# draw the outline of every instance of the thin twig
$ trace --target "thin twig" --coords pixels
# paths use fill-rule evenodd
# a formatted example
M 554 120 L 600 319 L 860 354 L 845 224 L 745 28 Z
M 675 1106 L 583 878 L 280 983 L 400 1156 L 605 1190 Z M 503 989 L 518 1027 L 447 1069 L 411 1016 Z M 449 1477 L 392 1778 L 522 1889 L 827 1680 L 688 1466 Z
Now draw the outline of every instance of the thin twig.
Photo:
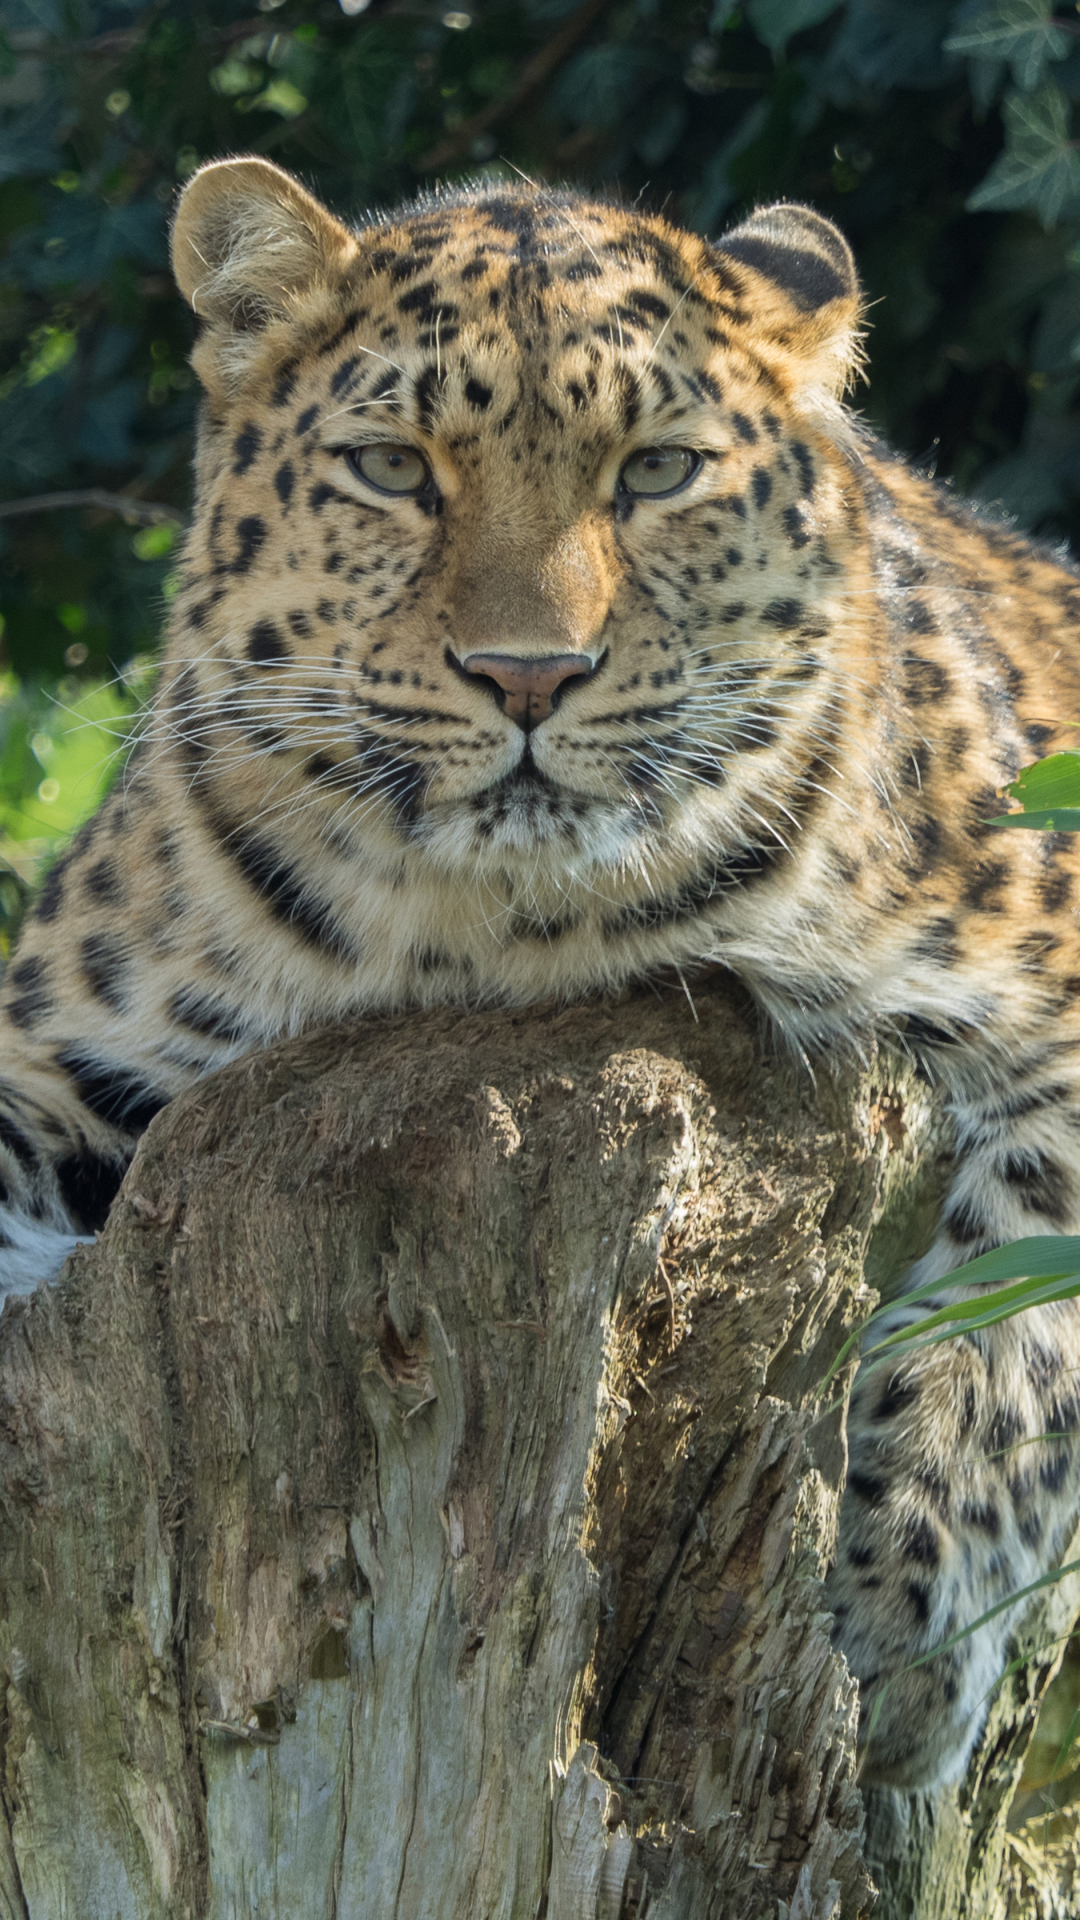
M 541 86 L 603 11 L 609 0 L 584 0 L 559 30 L 523 67 L 516 85 L 506 94 L 489 104 L 424 153 L 416 163 L 418 170 L 429 170 L 440 167 L 468 152 L 477 137 L 520 105 Z
M 146 525 L 171 523 L 181 527 L 187 527 L 187 518 L 177 509 L 164 503 L 143 501 L 124 494 L 96 488 L 61 491 L 0 502 L 0 519 L 67 508 L 91 508 L 123 515 L 126 520 Z

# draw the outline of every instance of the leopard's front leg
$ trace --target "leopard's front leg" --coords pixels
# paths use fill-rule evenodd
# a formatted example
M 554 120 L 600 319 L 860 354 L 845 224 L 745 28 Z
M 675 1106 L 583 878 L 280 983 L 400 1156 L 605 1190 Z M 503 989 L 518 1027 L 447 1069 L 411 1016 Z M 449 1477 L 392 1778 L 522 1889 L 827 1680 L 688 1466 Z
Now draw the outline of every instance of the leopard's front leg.
M 1031 1309 L 994 1326 L 941 1342 L 857 1377 L 849 1413 L 849 1480 L 841 1515 L 839 1553 L 829 1584 L 837 1638 L 861 1684 L 865 1779 L 903 1787 L 932 1786 L 960 1776 L 984 1722 L 990 1692 L 1006 1666 L 1008 1638 L 1025 1606 L 1022 1601 L 923 1665 L 911 1664 L 1062 1562 L 1080 1509 L 1080 1304 L 1067 1301 Z M 1041 1233 L 1080 1232 L 1080 1183 L 1070 1075 L 1024 1075 L 1021 1069 L 1006 1095 L 968 1098 L 956 1105 L 961 1166 L 944 1212 L 942 1236 L 910 1275 L 910 1287 L 935 1279 L 991 1247 Z M 955 1297 L 943 1280 L 940 1298 L 912 1305 L 902 1296 L 874 1330 L 878 1339 Z
M 1071 1302 L 1031 1310 L 1013 1320 L 922 1350 L 894 1368 L 884 1367 L 857 1383 L 849 1415 L 850 1471 L 841 1517 L 838 1560 L 829 1583 L 839 1643 L 861 1684 L 865 1779 L 907 1787 L 936 1785 L 960 1776 L 985 1719 L 989 1693 L 1006 1666 L 1008 1637 L 1023 1610 L 1023 1601 L 923 1665 L 912 1664 L 1060 1562 L 1074 1528 L 1080 1491 L 1080 1449 L 1074 1439 L 1080 1420 L 1080 1306 Z

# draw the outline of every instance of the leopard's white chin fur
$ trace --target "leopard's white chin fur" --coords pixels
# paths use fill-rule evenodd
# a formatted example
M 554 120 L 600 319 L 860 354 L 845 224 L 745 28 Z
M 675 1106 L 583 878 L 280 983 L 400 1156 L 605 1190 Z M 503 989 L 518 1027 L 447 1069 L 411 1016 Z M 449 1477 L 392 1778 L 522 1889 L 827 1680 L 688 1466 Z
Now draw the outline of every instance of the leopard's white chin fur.
M 564 883 L 602 871 L 616 872 L 638 863 L 634 850 L 641 848 L 644 838 L 642 817 L 628 806 L 537 786 L 509 787 L 492 794 L 490 799 L 435 808 L 418 823 L 412 836 L 427 858 L 442 871 L 471 875 L 498 870 Z

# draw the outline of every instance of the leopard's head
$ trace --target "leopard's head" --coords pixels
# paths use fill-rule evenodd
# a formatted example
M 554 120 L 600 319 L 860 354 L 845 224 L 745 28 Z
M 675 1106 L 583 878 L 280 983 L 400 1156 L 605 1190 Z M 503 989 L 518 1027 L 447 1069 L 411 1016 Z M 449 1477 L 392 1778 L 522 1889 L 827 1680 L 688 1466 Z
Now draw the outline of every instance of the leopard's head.
M 646 864 L 655 839 L 723 841 L 761 801 L 790 740 L 819 725 L 849 604 L 847 555 L 855 539 L 839 397 L 854 365 L 860 300 L 849 249 L 835 227 L 804 206 L 762 209 L 714 246 L 653 216 L 546 188 L 497 184 L 446 193 L 352 230 L 268 162 L 236 159 L 205 166 L 184 192 L 173 232 L 174 271 L 202 326 L 193 361 L 206 389 L 198 459 L 197 514 L 173 644 L 173 710 L 208 779 L 243 777 L 281 812 L 331 818 L 336 835 L 459 869 L 486 863 L 581 872 Z

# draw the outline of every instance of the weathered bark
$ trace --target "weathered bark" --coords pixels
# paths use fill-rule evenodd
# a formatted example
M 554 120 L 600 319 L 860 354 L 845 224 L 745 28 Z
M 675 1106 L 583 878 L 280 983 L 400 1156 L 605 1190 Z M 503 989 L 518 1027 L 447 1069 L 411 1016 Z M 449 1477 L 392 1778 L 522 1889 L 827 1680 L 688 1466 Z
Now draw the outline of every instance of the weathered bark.
M 832 1548 L 844 1459 L 840 1414 L 821 1417 L 813 1392 L 866 1299 L 861 1256 L 889 1184 L 915 1193 L 920 1150 L 934 1139 L 928 1101 L 883 1068 L 819 1084 L 763 1056 L 754 1019 L 732 985 L 718 980 L 685 1001 L 637 995 L 608 1008 L 382 1021 L 320 1034 L 236 1065 L 160 1115 L 142 1144 L 106 1232 L 51 1291 L 7 1307 L 0 1322 L 0 1435 L 4 1463 L 0 1920 L 495 1920 L 765 1920 L 854 1920 L 872 1905 L 853 1762 L 854 1686 L 830 1645 L 818 1581 Z M 1007 1844 L 1000 1823 L 949 1857 L 956 1886 Z M 932 1920 L 970 1911 L 939 1883 Z

